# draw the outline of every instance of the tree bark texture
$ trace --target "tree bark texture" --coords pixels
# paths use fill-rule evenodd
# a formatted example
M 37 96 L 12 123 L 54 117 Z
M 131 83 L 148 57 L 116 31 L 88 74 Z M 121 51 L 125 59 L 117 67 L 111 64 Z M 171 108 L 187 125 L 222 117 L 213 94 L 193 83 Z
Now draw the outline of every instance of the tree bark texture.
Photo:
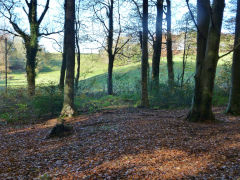
M 143 29 L 142 38 L 142 55 L 141 72 L 141 106 L 143 107 L 147 107 L 149 106 L 148 93 L 148 0 L 143 0 L 143 12 L 142 25 Z
M 183 87 L 184 81 L 185 69 L 186 61 L 187 55 L 186 57 L 187 44 L 187 40 L 188 26 L 188 21 L 186 21 L 184 36 L 184 48 L 183 53 L 182 68 L 181 81 L 180 86 Z
M 237 3 L 236 25 L 235 28 L 235 38 L 234 47 L 236 47 L 236 48 L 233 54 L 232 74 L 232 78 L 231 89 L 230 93 L 229 102 L 227 110 L 227 112 L 235 115 L 239 115 L 240 113 L 240 45 L 239 47 L 240 41 L 240 0 L 238 0 Z
M 26 53 L 26 68 L 28 87 L 28 92 L 31 96 L 35 95 L 35 83 L 36 71 L 35 73 L 36 65 L 36 59 L 38 48 L 39 27 L 39 23 L 37 19 L 37 0 L 31 0 L 29 6 L 29 11 L 28 18 L 30 25 L 30 36 L 24 36 L 23 38 L 25 43 Z
M 167 43 L 166 41 L 167 45 L 167 59 L 168 75 L 168 83 L 171 87 L 174 83 L 174 76 L 173 59 L 172 45 L 172 41 L 171 24 L 171 15 L 172 17 L 171 8 L 171 1 L 169 0 L 167 0 L 167 12 L 166 16 L 167 22 Z
M 65 0 L 65 20 L 64 41 L 64 45 L 66 60 L 66 76 L 64 88 L 64 99 L 62 113 L 61 111 L 62 116 L 66 116 L 70 117 L 74 115 L 75 111 L 74 104 L 74 80 L 75 60 L 75 30 L 74 26 L 75 14 L 75 0 Z
M 163 0 L 157 0 L 157 6 L 156 4 L 157 9 L 156 26 L 156 39 L 153 43 L 153 50 L 152 67 L 152 80 L 153 90 L 158 90 L 159 88 L 159 70 L 161 54 L 162 40 L 162 30 L 163 12 Z
M 108 61 L 109 59 L 108 68 L 108 79 L 107 83 L 108 87 L 108 95 L 112 95 L 113 93 L 113 84 L 112 79 L 113 65 L 114 61 L 113 48 L 113 25 L 114 27 L 113 22 L 113 2 L 114 4 L 113 0 L 110 1 L 110 2 L 108 18 L 109 18 L 109 22 L 108 37 L 108 50 L 107 48 L 108 54 Z
M 218 59 L 219 46 L 220 42 L 221 30 L 223 17 L 223 13 L 225 5 L 225 0 L 214 0 L 212 5 L 211 16 L 208 34 L 205 55 L 204 59 L 201 63 L 200 71 L 198 75 L 198 81 L 195 81 L 195 86 L 195 90 L 193 106 L 188 118 L 191 121 L 214 121 L 215 119 L 214 115 L 212 111 L 212 101 L 214 85 L 215 78 Z M 210 1 L 209 3 L 207 7 L 210 7 Z
M 26 65 L 27 80 L 28 86 L 28 94 L 31 96 L 35 95 L 35 83 L 36 71 L 35 73 L 36 65 L 36 59 L 37 51 L 37 47 L 31 47 L 31 45 L 25 45 L 26 49 L 26 60 L 27 58 Z M 33 46 L 38 46 L 37 44 Z
M 66 64 L 65 51 L 64 53 L 65 50 L 63 46 L 62 61 L 62 62 L 60 74 L 59 88 L 62 90 L 64 89 L 65 73 L 66 71 Z
M 4 41 L 5 41 L 5 58 L 4 56 L 5 62 L 5 93 L 7 93 L 8 83 L 8 49 L 7 44 L 8 40 L 6 37 Z
M 77 54 L 77 73 L 75 79 L 75 90 L 77 93 L 78 89 L 78 83 L 80 75 L 80 61 L 81 57 L 80 56 L 80 52 L 79 41 L 78 32 L 76 34 L 76 40 Z M 78 31 L 80 30 L 78 29 L 75 30 Z
M 65 35 L 63 41 L 63 46 L 62 61 L 60 73 L 59 88 L 62 90 L 64 90 L 64 86 L 66 71 L 66 57 L 65 55 L 66 51 L 64 43 L 65 41 Z M 65 28 L 65 23 L 64 25 L 64 30 Z
M 201 74 L 203 66 L 203 63 L 205 55 L 207 43 L 208 34 L 210 19 L 210 9 L 209 11 L 210 0 L 198 0 L 197 3 L 197 24 L 198 28 L 197 37 L 197 48 L 196 67 L 195 82 L 194 95 L 193 99 L 192 106 L 188 115 L 188 120 L 191 121 L 196 121 L 197 119 L 201 117 L 201 111 L 202 97 L 201 93 L 203 89 L 201 81 Z

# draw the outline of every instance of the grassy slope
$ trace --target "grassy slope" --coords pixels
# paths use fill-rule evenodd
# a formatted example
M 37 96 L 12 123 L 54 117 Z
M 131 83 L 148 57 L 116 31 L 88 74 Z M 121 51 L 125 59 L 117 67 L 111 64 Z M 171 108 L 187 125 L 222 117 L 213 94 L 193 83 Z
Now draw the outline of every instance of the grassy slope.
M 78 93 L 76 94 L 75 103 L 80 112 L 93 112 L 105 108 L 110 108 L 130 106 L 137 106 L 140 102 L 140 62 L 132 63 L 122 66 L 116 66 L 114 69 L 113 83 L 116 96 L 106 96 L 107 84 L 107 61 L 96 55 L 82 55 L 81 60 L 81 74 Z M 12 77 L 8 81 L 10 87 L 19 87 L 16 89 L 9 88 L 8 95 L 0 92 L 0 122 L 2 118 L 10 122 L 21 122 L 27 120 L 35 121 L 36 119 L 54 117 L 58 116 L 60 112 L 62 104 L 62 97 L 61 93 L 55 86 L 58 82 L 60 72 L 61 60 L 61 55 L 57 54 L 52 54 L 47 57 L 47 62 L 40 62 L 36 81 L 37 83 L 37 95 L 33 98 L 28 97 L 24 88 L 21 87 L 26 87 L 26 80 L 25 73 L 10 73 L 9 76 Z M 187 107 L 191 104 L 193 88 L 193 83 L 186 85 L 182 88 L 176 87 L 170 91 L 166 84 L 167 76 L 167 72 L 166 57 L 161 60 L 160 74 L 161 84 L 158 94 L 149 94 L 150 103 L 153 108 L 172 109 Z M 227 93 L 217 89 L 214 95 L 214 105 L 224 105 L 227 103 L 228 97 Z M 195 69 L 195 64 L 194 57 L 189 58 L 186 70 L 186 79 L 190 78 L 192 82 Z M 174 56 L 174 65 L 176 80 L 181 71 L 181 56 Z M 222 68 L 223 60 L 220 60 L 218 71 Z M 4 87 L 4 85 L 2 80 L 0 86 Z M 229 56 L 224 59 L 230 59 Z
M 105 88 L 107 74 L 107 61 L 103 59 L 97 55 L 83 54 L 81 57 L 81 75 L 80 80 L 85 80 L 84 83 L 91 84 L 99 90 L 99 88 Z M 47 61 L 38 63 L 40 67 L 37 71 L 37 76 L 36 81 L 37 85 L 44 84 L 52 83 L 57 84 L 59 80 L 60 71 L 61 63 L 61 54 L 50 54 Z M 134 63 L 123 66 L 114 67 L 114 79 L 118 80 L 123 78 L 128 84 L 132 81 L 140 80 L 140 63 Z M 26 76 L 24 72 L 12 72 L 8 74 L 10 78 L 8 81 L 8 86 L 22 86 L 20 87 L 26 86 Z M 194 75 L 195 66 L 194 55 L 188 59 L 188 63 L 186 71 L 186 80 Z M 166 82 L 167 78 L 166 57 L 161 60 L 160 74 L 160 78 L 162 83 Z M 182 67 L 182 56 L 175 56 L 174 59 L 175 65 L 174 63 L 175 76 L 176 78 L 180 75 Z M 219 66 L 218 70 L 221 69 L 221 65 L 223 64 L 223 60 L 219 61 Z M 4 85 L 3 78 L 0 81 L 0 86 Z M 228 59 L 232 56 L 228 56 L 224 60 Z

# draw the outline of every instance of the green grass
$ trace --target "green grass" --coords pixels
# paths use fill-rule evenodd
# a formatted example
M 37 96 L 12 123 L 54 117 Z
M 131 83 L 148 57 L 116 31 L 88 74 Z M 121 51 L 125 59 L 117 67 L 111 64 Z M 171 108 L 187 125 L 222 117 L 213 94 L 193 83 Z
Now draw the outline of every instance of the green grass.
M 9 87 L 8 94 L 0 91 L 0 125 L 3 118 L 6 123 L 34 123 L 41 119 L 45 119 L 58 116 L 62 107 L 63 97 L 57 86 L 59 79 L 61 63 L 61 54 L 49 54 L 44 60 L 39 62 L 39 67 L 37 70 L 36 85 L 37 83 L 36 96 L 33 98 L 28 97 L 26 93 L 26 78 L 24 72 L 13 72 L 9 73 L 9 78 L 8 83 Z M 131 106 L 138 106 L 140 103 L 140 62 L 130 63 L 123 66 L 118 66 L 114 67 L 113 82 L 114 96 L 107 96 L 107 60 L 98 55 L 83 54 L 81 57 L 81 74 L 78 91 L 76 94 L 75 103 L 79 113 L 91 113 L 102 109 Z M 185 75 L 185 81 L 188 80 L 183 87 L 175 86 L 170 92 L 167 84 L 166 86 L 167 76 L 167 67 L 166 58 L 161 59 L 160 72 L 160 91 L 156 94 L 150 92 L 149 97 L 152 108 L 158 108 L 171 109 L 189 107 L 192 101 L 193 89 L 193 84 L 195 68 L 195 56 L 190 56 L 188 60 Z M 226 105 L 228 98 L 228 91 L 217 84 L 215 90 L 213 101 L 215 105 Z M 177 81 L 182 69 L 182 56 L 174 56 L 174 63 L 175 77 Z M 223 84 L 226 81 L 221 76 L 225 61 L 231 60 L 231 56 L 227 56 L 219 62 L 217 73 L 217 80 L 220 76 Z M 4 81 L 0 80 L 0 87 L 4 88 Z
M 94 84 L 95 89 L 92 91 L 99 91 L 99 89 L 104 89 L 106 85 L 107 71 L 107 60 L 105 60 L 100 56 L 96 54 L 82 54 L 81 57 L 81 70 L 80 81 L 84 81 L 82 83 Z M 39 67 L 37 70 L 36 85 L 48 84 L 49 82 L 57 84 L 59 81 L 60 72 L 61 64 L 61 54 L 50 54 L 44 58 L 48 58 L 47 60 L 43 60 L 38 63 Z M 133 83 L 130 81 L 136 81 L 136 79 L 140 80 L 140 62 L 136 63 L 132 63 L 122 66 L 114 67 L 114 77 L 116 80 L 121 79 L 128 80 L 128 83 Z M 27 83 L 26 80 L 26 76 L 25 72 L 21 72 L 9 72 L 8 86 L 13 87 L 25 87 Z M 192 82 L 195 69 L 195 57 L 191 55 L 188 59 L 185 76 L 185 79 L 190 79 Z M 160 68 L 160 82 L 164 84 L 167 80 L 167 69 L 166 58 L 162 58 Z M 181 73 L 182 65 L 182 57 L 178 55 L 179 56 L 174 56 L 174 62 L 175 78 L 177 79 Z M 222 65 L 227 59 L 231 60 L 231 56 L 227 56 L 219 62 L 217 73 L 219 72 L 222 67 Z M 0 87 L 4 85 L 4 74 L 0 74 L 1 77 L 0 82 Z

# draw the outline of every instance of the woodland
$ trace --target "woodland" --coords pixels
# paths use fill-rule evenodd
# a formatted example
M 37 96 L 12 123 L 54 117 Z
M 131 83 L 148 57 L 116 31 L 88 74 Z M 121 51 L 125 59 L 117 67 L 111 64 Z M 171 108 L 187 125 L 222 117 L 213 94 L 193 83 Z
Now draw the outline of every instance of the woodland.
M 62 1 L 52 0 L 0 0 L 0 179 L 171 179 L 240 179 L 240 0 L 91 0 L 66 0 Z

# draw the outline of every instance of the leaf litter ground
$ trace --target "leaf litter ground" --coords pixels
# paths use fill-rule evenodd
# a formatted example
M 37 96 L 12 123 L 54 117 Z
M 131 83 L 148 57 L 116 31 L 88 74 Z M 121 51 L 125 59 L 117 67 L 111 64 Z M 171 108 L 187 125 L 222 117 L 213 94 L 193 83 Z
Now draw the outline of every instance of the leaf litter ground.
M 0 179 L 37 179 L 41 177 L 57 179 L 219 179 L 236 179 L 240 178 L 240 117 L 227 116 L 223 114 L 223 108 L 215 108 L 215 112 L 219 121 L 218 123 L 190 123 L 184 120 L 184 115 L 187 114 L 187 110 L 154 110 L 130 108 L 103 111 L 90 115 L 81 115 L 75 118 L 67 120 L 74 128 L 74 134 L 70 137 L 50 139 L 46 140 L 44 138 L 53 125 L 56 120 L 51 120 L 42 123 L 20 127 L 0 126 Z

